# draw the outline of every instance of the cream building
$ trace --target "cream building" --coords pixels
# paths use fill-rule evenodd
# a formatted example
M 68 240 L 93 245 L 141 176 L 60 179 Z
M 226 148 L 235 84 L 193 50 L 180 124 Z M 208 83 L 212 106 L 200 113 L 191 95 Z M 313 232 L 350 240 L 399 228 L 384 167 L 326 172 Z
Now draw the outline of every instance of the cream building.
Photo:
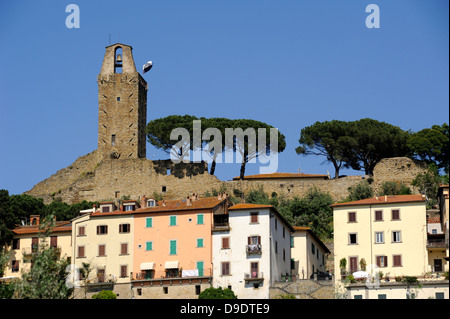
M 248 204 L 238 204 L 228 209 L 228 223 L 213 229 L 213 287 L 231 288 L 240 299 L 260 299 L 269 298 L 269 287 L 291 273 L 291 265 L 290 238 L 294 228 L 270 205 Z
M 421 195 L 399 195 L 395 196 L 384 196 L 345 203 L 332 204 L 334 225 L 334 245 L 335 277 L 336 282 L 341 280 L 343 274 L 352 274 L 362 269 L 362 260 L 366 265 L 366 271 L 373 274 L 381 271 L 384 275 L 388 275 L 392 278 L 403 275 L 420 277 L 428 270 L 427 241 L 427 227 L 425 197 Z M 340 263 L 342 259 L 346 259 L 346 268 L 340 271 Z
M 309 279 L 313 273 L 318 271 L 325 272 L 327 271 L 326 266 L 326 262 L 327 256 L 330 252 L 323 242 L 318 238 L 310 228 L 306 227 L 293 226 L 295 231 L 292 235 L 291 248 L 292 270 L 292 275 L 299 279 Z
M 23 225 L 14 229 L 14 237 L 11 246 L 8 246 L 9 260 L 6 266 L 3 278 L 8 279 L 21 278 L 22 272 L 29 271 L 33 259 L 35 255 L 43 245 L 54 248 L 58 253 L 61 258 L 71 258 L 72 247 L 71 244 L 71 223 L 68 221 L 55 221 L 54 227 L 49 236 L 41 235 L 42 229 L 42 218 L 38 215 L 31 215 L 29 220 L 23 222 Z
M 94 212 L 88 212 L 72 220 L 72 260 L 78 270 L 83 268 L 83 263 L 89 264 L 91 270 L 87 277 L 78 277 L 79 281 L 75 283 L 79 285 L 74 294 L 75 298 L 90 298 L 91 295 L 103 289 L 110 289 L 121 299 L 126 299 L 131 298 L 131 280 L 133 248 L 133 210 L 115 210 L 114 203 L 100 203 L 100 208 Z M 126 206 L 132 206 L 128 202 Z
M 445 267 L 446 271 L 449 271 L 448 263 L 449 259 L 449 184 L 445 185 L 440 185 L 438 193 L 439 199 L 439 206 L 441 217 L 442 229 L 445 235 L 446 253 L 446 258 L 445 256 L 446 263 Z

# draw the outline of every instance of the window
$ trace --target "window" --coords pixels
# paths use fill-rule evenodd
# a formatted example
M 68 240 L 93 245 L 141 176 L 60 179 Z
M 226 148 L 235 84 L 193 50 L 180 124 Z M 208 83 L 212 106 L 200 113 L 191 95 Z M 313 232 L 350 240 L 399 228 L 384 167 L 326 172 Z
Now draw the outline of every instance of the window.
M 117 97 L 117 101 L 120 101 L 120 97 Z
M 278 251 L 278 244 L 276 240 L 275 242 L 275 252 L 277 255 Z
M 204 224 L 204 215 L 202 214 L 198 214 L 197 217 L 197 224 Z
M 147 219 L 146 217 L 146 228 L 150 228 L 153 227 L 152 224 L 152 217 L 148 217 Z
M 349 234 L 349 244 L 357 244 L 357 235 L 356 233 L 353 233 Z
M 126 212 L 127 211 L 135 211 L 135 206 L 134 204 L 132 205 L 125 205 L 124 207 Z
M 354 299 L 363 299 L 363 296 L 361 295 L 354 295 Z
M 393 231 L 392 234 L 392 242 L 397 243 L 401 242 L 401 232 L 399 231 Z
M 248 245 L 256 245 L 261 244 L 261 236 L 249 236 L 248 239 Z
M 378 299 L 387 299 L 386 294 L 378 294 Z
M 116 142 L 116 136 L 117 135 L 113 134 L 111 136 L 111 145 L 114 146 L 115 146 Z
M 101 226 L 97 226 L 97 235 L 107 234 L 108 232 L 108 226 L 106 225 L 99 225 Z
M 402 262 L 401 255 L 393 255 L 393 266 L 396 267 L 400 267 L 402 266 Z
M 259 264 L 258 262 L 251 262 L 250 264 L 251 278 L 259 278 L 258 276 Z
M 394 209 L 396 210 L 392 210 L 392 220 L 400 220 L 400 213 L 398 209 Z
M 258 217 L 259 213 L 257 212 L 251 212 L 250 215 L 250 223 L 258 223 Z
M 168 294 L 168 287 L 163 287 L 163 292 L 164 294 Z
M 203 245 L 203 238 L 198 238 L 197 241 L 197 248 L 201 248 L 205 247 Z
M 311 242 L 311 252 L 314 256 L 315 252 L 315 247 L 314 243 Z
M 130 233 L 130 224 L 120 224 L 119 227 L 119 233 Z
M 162 186 L 162 191 L 164 194 L 167 190 L 166 186 Z
M 127 277 L 127 265 L 121 265 L 120 268 L 120 277 L 123 278 Z
M 103 245 L 98 245 L 98 256 L 106 256 L 106 245 L 102 244 Z
M 153 200 L 148 200 L 147 205 L 149 207 L 155 207 L 156 205 L 156 204 L 155 200 L 151 199 Z
M 121 243 L 120 246 L 121 244 L 120 249 L 121 247 L 121 253 L 119 254 L 124 255 L 128 255 L 128 243 Z
M 84 258 L 85 256 L 85 247 L 83 246 L 78 246 L 78 258 Z
M 375 243 L 380 244 L 380 243 L 384 243 L 384 232 L 375 232 Z
M 445 297 L 444 298 L 444 293 L 442 292 L 436 292 L 435 294 L 435 298 L 438 299 L 444 299 Z
M 170 226 L 176 226 L 177 224 L 177 216 L 172 216 L 168 217 L 170 218 Z
M 222 262 L 221 265 L 221 274 L 222 276 L 226 276 L 230 275 L 230 262 Z
M 283 261 L 287 260 L 286 259 L 286 253 L 284 247 L 283 249 Z
M 177 253 L 177 241 L 175 240 L 170 240 L 170 250 L 169 254 L 172 255 L 176 255 Z
M 19 260 L 12 260 L 11 269 L 12 272 L 19 272 Z
M 382 221 L 383 219 L 383 212 L 381 210 L 377 210 L 376 212 L 375 210 L 375 221 Z
M 51 236 L 50 239 L 50 247 L 55 248 L 57 247 L 57 236 Z
M 103 207 L 102 208 L 102 213 L 106 213 L 110 212 L 110 207 L 109 206 L 105 206 Z
M 16 238 L 14 238 L 13 241 L 12 245 L 12 249 L 15 250 L 20 249 L 20 239 Z
M 151 241 L 147 241 L 146 244 L 146 251 L 152 251 L 153 249 L 153 242 Z
M 376 263 L 378 267 L 387 267 L 388 265 L 387 260 L 387 256 L 376 256 Z
M 198 272 L 198 276 L 204 276 L 204 262 L 202 261 L 197 261 L 196 265 Z
M 349 224 L 351 222 L 356 222 L 356 212 L 348 212 L 348 220 Z
M 285 237 L 285 228 L 283 226 L 283 232 L 282 230 L 283 236 L 284 239 Z
M 79 226 L 78 229 L 78 236 L 85 236 L 85 226 Z
M 277 230 L 277 223 L 278 225 L 277 219 L 275 219 L 275 230 Z
M 292 235 L 290 238 L 290 247 L 293 248 L 294 248 L 294 238 Z
M 228 237 L 222 237 L 222 249 L 229 249 L 230 247 L 229 242 L 230 238 Z
M 195 285 L 195 294 L 198 295 L 200 294 L 201 290 L 201 286 L 199 285 Z

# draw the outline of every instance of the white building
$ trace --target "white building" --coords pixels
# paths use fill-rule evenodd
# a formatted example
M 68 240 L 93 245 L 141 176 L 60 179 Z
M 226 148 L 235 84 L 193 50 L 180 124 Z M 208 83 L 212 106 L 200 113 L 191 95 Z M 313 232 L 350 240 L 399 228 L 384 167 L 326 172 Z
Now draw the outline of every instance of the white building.
M 213 287 L 231 288 L 240 299 L 258 299 L 269 298 L 269 288 L 273 283 L 281 280 L 282 275 L 291 275 L 291 254 L 290 250 L 291 234 L 294 230 L 290 224 L 270 205 L 248 204 L 238 204 L 229 208 L 228 222 L 226 226 L 213 229 Z

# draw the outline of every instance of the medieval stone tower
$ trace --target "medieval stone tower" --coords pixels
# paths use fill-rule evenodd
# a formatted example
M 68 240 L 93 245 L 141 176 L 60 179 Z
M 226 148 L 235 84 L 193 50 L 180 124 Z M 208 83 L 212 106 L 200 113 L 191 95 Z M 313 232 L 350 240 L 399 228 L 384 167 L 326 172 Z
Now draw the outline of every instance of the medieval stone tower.
M 132 53 L 132 47 L 127 45 L 117 43 L 106 47 L 106 50 L 100 74 L 98 76 L 98 104 L 99 108 L 98 119 L 98 151 L 100 156 L 105 159 L 121 159 L 142 158 L 146 158 L 146 140 L 145 129 L 147 117 L 147 91 L 148 87 L 147 83 L 137 71 L 135 65 Z

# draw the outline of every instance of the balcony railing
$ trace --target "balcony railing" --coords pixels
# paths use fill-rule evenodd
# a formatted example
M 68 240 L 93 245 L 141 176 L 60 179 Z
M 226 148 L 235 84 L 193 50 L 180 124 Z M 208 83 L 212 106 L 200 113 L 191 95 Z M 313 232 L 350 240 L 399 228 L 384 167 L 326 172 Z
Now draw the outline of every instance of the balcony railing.
M 445 240 L 445 238 L 428 238 L 427 243 L 427 248 L 446 248 L 447 246 Z
M 260 244 L 252 244 L 250 245 L 246 245 L 246 250 L 247 254 L 261 254 L 262 250 L 262 248 Z
M 263 280 L 264 278 L 263 272 L 258 272 L 254 271 L 256 272 L 244 273 L 244 277 L 245 281 L 259 280 Z

